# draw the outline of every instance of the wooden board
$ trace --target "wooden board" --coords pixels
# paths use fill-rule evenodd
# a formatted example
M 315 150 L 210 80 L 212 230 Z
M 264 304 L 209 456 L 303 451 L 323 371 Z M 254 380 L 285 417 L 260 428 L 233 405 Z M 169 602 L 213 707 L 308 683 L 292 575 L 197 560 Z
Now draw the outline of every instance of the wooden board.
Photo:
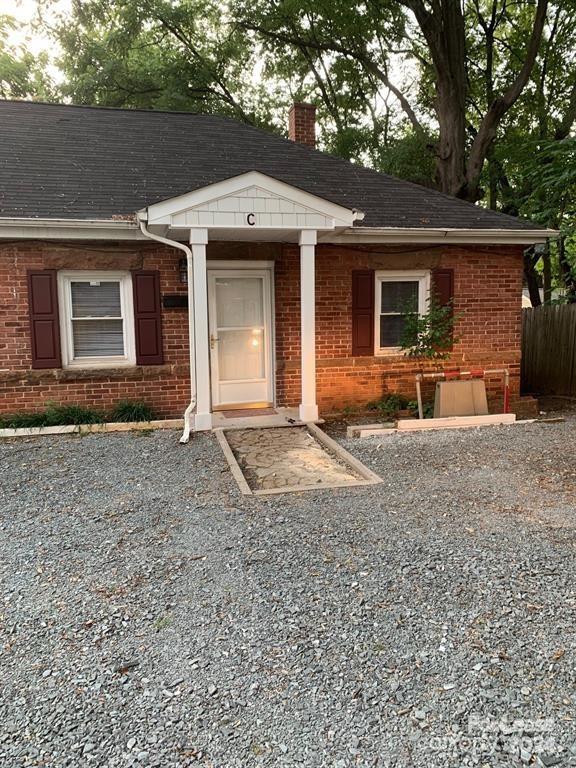
M 440 418 L 475 415 L 489 415 L 486 393 L 485 381 L 478 379 L 467 379 L 469 380 L 446 381 L 436 382 L 436 388 L 434 410 L 434 418 Z
M 437 429 L 472 427 L 477 427 L 486 425 L 511 424 L 516 421 L 516 414 L 488 414 L 490 415 L 463 416 L 436 418 L 417 420 L 400 420 L 397 424 L 397 428 L 398 432 Z
M 347 427 L 347 438 L 361 437 L 364 436 L 367 431 L 375 432 L 376 433 L 386 431 L 391 432 L 395 432 L 396 422 L 390 422 L 386 423 L 382 422 L 362 425 L 352 425 Z

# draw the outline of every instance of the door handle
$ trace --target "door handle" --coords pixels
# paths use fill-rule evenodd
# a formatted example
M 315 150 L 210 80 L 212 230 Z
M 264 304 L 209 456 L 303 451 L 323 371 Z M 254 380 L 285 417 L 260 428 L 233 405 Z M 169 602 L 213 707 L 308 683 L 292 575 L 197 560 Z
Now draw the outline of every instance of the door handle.
M 213 349 L 214 349 L 215 342 L 217 342 L 220 340 L 217 338 L 213 336 L 215 335 L 211 334 L 210 337 L 210 348 Z

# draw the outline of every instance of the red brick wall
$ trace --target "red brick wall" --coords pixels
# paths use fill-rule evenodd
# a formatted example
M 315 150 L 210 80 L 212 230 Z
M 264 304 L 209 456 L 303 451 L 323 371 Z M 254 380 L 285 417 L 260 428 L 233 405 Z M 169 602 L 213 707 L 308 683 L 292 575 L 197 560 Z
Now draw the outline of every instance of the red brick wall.
M 188 353 L 187 311 L 180 309 L 163 310 L 163 336 L 165 364 L 160 366 L 139 366 L 129 369 L 91 371 L 61 370 L 32 370 L 26 274 L 28 269 L 56 268 L 77 269 L 160 269 L 161 293 L 186 293 L 186 286 L 179 282 L 178 264 L 179 256 L 171 249 L 142 246 L 128 248 L 94 244 L 84 247 L 27 242 L 20 244 L 0 244 L 0 413 L 42 409 L 48 402 L 81 404 L 107 410 L 121 399 L 142 400 L 153 406 L 160 417 L 181 416 L 190 399 Z
M 317 251 L 317 380 L 319 408 L 325 413 L 368 402 L 394 391 L 415 397 L 414 375 L 422 366 L 403 357 L 351 357 L 351 273 L 353 268 L 396 269 L 447 267 L 455 269 L 455 311 L 460 317 L 456 331 L 457 341 L 450 361 L 440 363 L 442 367 L 478 365 L 510 367 L 513 396 L 519 393 L 522 252 L 520 248 L 498 247 L 347 247 L 320 245 Z M 164 309 L 163 314 L 165 365 L 112 371 L 31 370 L 31 361 L 26 272 L 30 268 L 160 269 L 162 294 L 186 293 L 186 286 L 179 282 L 179 255 L 169 248 L 149 246 L 60 245 L 29 242 L 18 244 L 0 244 L 0 413 L 44 408 L 46 401 L 80 403 L 105 409 L 122 399 L 146 400 L 163 417 L 181 416 L 189 399 L 188 338 L 186 309 Z M 279 405 L 297 405 L 300 399 L 300 367 L 299 252 L 297 246 L 249 246 L 230 244 L 208 253 L 210 257 L 275 259 L 277 399 Z M 500 393 L 500 380 L 494 379 L 491 392 Z
M 513 399 L 519 396 L 522 272 L 522 247 L 405 246 L 375 247 L 347 247 L 319 245 L 317 249 L 316 283 L 317 393 L 320 410 L 326 413 L 365 404 L 388 393 L 400 392 L 411 398 L 415 397 L 415 374 L 419 371 L 471 366 L 508 367 L 511 372 L 511 387 Z M 430 269 L 435 267 L 454 268 L 454 308 L 459 319 L 455 330 L 456 342 L 450 359 L 436 364 L 410 360 L 403 356 L 352 357 L 351 274 L 353 269 Z M 299 255 L 297 247 L 286 247 L 276 267 L 276 285 L 277 393 L 279 401 L 292 405 L 299 402 L 299 281 L 290 276 L 298 273 Z M 487 388 L 495 406 L 501 397 L 501 379 L 495 376 Z M 431 398 L 434 386 L 428 383 L 425 394 Z

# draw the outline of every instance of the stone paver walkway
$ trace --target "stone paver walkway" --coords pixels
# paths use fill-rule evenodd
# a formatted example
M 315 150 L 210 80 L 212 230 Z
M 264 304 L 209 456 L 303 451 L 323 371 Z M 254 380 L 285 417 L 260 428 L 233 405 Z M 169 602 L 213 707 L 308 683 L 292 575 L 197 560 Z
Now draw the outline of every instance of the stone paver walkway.
M 226 437 L 249 485 L 252 490 L 267 490 L 292 487 L 330 487 L 336 485 L 354 485 L 363 480 L 362 476 L 342 459 L 326 450 L 310 433 L 306 427 L 287 427 L 283 428 L 251 429 L 228 431 Z

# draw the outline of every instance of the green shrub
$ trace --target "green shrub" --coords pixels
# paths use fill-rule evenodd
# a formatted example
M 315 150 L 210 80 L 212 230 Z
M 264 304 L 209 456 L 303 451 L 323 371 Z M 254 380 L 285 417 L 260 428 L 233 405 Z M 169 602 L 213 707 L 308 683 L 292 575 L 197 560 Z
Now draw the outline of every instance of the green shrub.
M 376 411 L 385 416 L 394 416 L 401 410 L 407 407 L 409 400 L 405 396 L 395 393 L 386 396 L 377 401 L 372 401 L 367 404 L 367 410 Z
M 423 401 L 423 418 L 430 418 L 433 416 L 434 408 L 434 401 Z M 418 416 L 418 405 L 417 400 L 412 400 L 407 403 L 406 408 L 411 411 L 414 416 Z
M 132 401 L 124 400 L 118 402 L 109 415 L 110 422 L 144 422 L 153 420 L 155 415 L 151 407 L 140 401 Z
M 60 405 L 51 403 L 42 411 L 27 413 L 18 413 L 0 416 L 0 428 L 26 428 L 101 423 L 104 419 L 102 413 L 97 410 L 77 405 Z
M 423 403 L 423 412 L 424 418 L 433 418 L 434 412 L 434 402 L 432 401 L 428 401 Z
M 38 412 L 36 413 L 24 413 L 8 414 L 0 416 L 0 428 L 9 428 L 13 429 L 45 426 L 45 412 Z
M 103 413 L 96 409 L 73 404 L 67 405 L 57 405 L 49 404 L 46 409 L 45 413 L 47 421 L 46 426 L 72 425 L 87 424 L 95 424 L 105 422 L 105 417 Z
M 401 350 L 405 352 L 408 357 L 430 359 L 445 359 L 449 357 L 452 346 L 458 339 L 454 339 L 454 330 L 455 324 L 459 317 L 454 314 L 452 304 L 444 305 L 440 304 L 436 295 L 432 293 L 428 301 L 428 308 L 426 313 L 420 314 L 412 307 L 407 307 L 404 319 L 404 327 L 400 344 Z

